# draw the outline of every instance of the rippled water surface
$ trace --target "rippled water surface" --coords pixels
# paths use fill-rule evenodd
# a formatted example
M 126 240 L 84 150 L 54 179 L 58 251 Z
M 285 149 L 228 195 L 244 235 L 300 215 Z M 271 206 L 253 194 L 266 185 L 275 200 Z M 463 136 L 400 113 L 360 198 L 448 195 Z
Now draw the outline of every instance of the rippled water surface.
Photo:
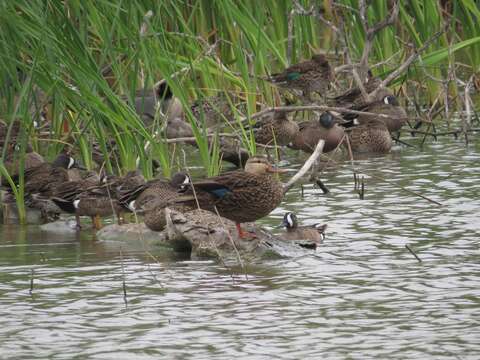
M 351 164 L 343 162 L 326 170 L 321 177 L 332 192 L 326 196 L 306 183 L 303 198 L 298 187 L 290 192 L 282 205 L 261 223 L 270 226 L 277 224 L 285 210 L 296 211 L 304 223 L 321 221 L 329 224 L 325 245 L 318 251 L 302 257 L 263 262 L 249 267 L 247 279 L 239 268 L 228 269 L 214 261 L 195 261 L 163 249 L 147 252 L 138 243 L 135 250 L 97 241 L 88 230 L 78 235 L 58 235 L 42 232 L 37 228 L 1 227 L 0 239 L 0 358 L 53 358 L 136 359 L 165 358 L 226 359 L 230 358 L 267 359 L 273 358 L 388 359 L 480 359 L 480 143 L 472 144 L 467 148 L 459 141 L 443 139 L 422 149 L 396 148 L 391 155 L 356 161 L 357 170 L 376 177 L 366 176 L 364 201 L 354 191 Z M 400 186 L 439 202 L 440 206 L 404 190 Z M 419 262 L 405 248 L 407 243 L 423 261 Z M 123 278 L 126 284 L 126 304 L 122 287 Z M 33 273 L 33 289 L 29 293 Z

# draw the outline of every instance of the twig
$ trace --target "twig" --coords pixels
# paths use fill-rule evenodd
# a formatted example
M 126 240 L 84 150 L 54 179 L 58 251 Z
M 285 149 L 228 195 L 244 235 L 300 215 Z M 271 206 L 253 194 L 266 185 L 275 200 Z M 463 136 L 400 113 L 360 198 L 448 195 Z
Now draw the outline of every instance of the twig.
M 334 25 L 334 24 L 323 17 L 318 9 L 317 9 L 312 5 L 309 10 L 307 10 L 300 4 L 298 0 L 293 0 L 293 4 L 294 8 L 293 10 L 296 15 L 307 16 L 313 16 L 319 20 L 333 30 L 334 32 L 339 33 L 340 29 Z
M 360 200 L 364 200 L 365 185 L 364 184 L 364 176 L 362 176 L 360 184 L 359 196 Z
M 324 183 L 318 178 L 316 178 L 314 179 L 317 186 L 322 190 L 323 194 L 327 194 L 331 192 L 330 191 Z
M 125 277 L 125 273 L 123 261 L 123 257 L 122 248 L 120 248 L 121 265 L 122 273 L 122 281 L 123 297 L 125 305 L 126 308 L 128 305 L 127 294 Z
M 305 162 L 301 169 L 286 183 L 283 186 L 284 195 L 300 178 L 301 178 L 305 175 L 317 160 L 321 153 L 322 153 L 325 142 L 323 139 L 320 139 L 316 146 L 314 151 L 311 155 Z
M 449 23 L 447 23 L 444 27 L 434 34 L 431 38 L 424 42 L 424 43 L 420 48 L 416 50 L 405 60 L 403 64 L 402 64 L 395 70 L 386 77 L 379 85 L 376 90 L 369 95 L 374 98 L 380 90 L 388 85 L 392 81 L 395 79 L 407 69 L 420 55 L 424 51 L 435 41 L 447 30 Z
M 409 246 L 409 245 L 406 244 L 405 246 L 410 253 L 420 262 L 422 262 L 422 261 L 417 255 Z
M 330 111 L 342 113 L 361 115 L 372 116 L 376 116 L 382 118 L 388 119 L 393 117 L 389 115 L 354 110 L 342 107 L 336 107 L 320 105 L 305 105 L 301 106 L 289 106 L 269 107 L 251 115 L 250 117 L 244 117 L 239 120 L 242 122 L 262 117 L 270 113 L 285 112 L 308 111 Z
M 394 23 L 398 17 L 399 11 L 399 4 L 398 0 L 394 2 L 393 7 L 391 11 L 390 16 L 386 18 L 372 26 L 372 27 L 368 25 L 368 20 L 366 12 L 367 5 L 365 0 L 361 0 L 359 5 L 360 17 L 365 33 L 366 33 L 364 47 L 360 63 L 361 68 L 368 68 L 368 60 L 369 54 L 373 45 L 373 41 L 375 37 L 375 35 L 386 27 L 394 24 Z
M 34 282 L 34 270 L 32 267 L 31 271 L 30 286 L 29 292 L 31 296 L 32 294 L 33 296 Z
M 173 138 L 165 139 L 165 142 L 168 143 L 172 143 L 189 142 L 196 141 L 196 138 L 194 137 L 180 137 L 176 138 Z M 222 134 L 218 134 L 219 137 L 223 137 L 238 138 L 238 135 L 229 133 L 220 133 Z M 217 136 L 215 135 L 217 134 L 207 134 L 204 136 L 211 137 Z

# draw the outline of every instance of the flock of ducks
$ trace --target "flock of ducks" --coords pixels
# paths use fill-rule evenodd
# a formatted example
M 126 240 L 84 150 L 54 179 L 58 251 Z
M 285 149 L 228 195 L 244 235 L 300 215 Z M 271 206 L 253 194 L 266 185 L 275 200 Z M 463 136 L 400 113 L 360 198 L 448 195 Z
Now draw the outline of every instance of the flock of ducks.
M 249 157 L 247 151 L 227 140 L 221 138 L 220 147 L 222 159 L 232 162 L 240 168 L 217 176 L 193 181 L 187 173 L 179 172 L 169 180 L 157 178 L 147 182 L 138 171 L 129 172 L 124 177 L 84 170 L 70 153 L 60 153 L 53 163 L 46 162 L 27 144 L 24 166 L 25 201 L 28 206 L 40 209 L 45 217 L 62 212 L 75 215 L 77 227 L 81 229 L 81 217 L 88 216 L 96 229 L 101 228 L 101 218 L 115 214 L 121 223 L 125 213 L 132 212 L 143 215 L 144 223 L 155 232 L 165 229 L 165 207 L 184 212 L 201 208 L 231 220 L 237 224 L 238 237 L 247 238 L 256 236 L 243 230 L 240 224 L 255 221 L 267 215 L 281 203 L 285 190 L 275 174 L 284 170 L 273 167 L 264 156 Z M 321 138 L 325 141 L 323 152 L 329 152 L 340 147 L 346 137 L 353 152 L 386 153 L 392 148 L 392 133 L 400 130 L 407 120 L 407 115 L 392 92 L 385 87 L 377 91 L 380 81 L 369 71 L 365 72 L 364 90 L 368 93 L 377 92 L 375 98 L 365 102 L 361 89 L 355 87 L 337 96 L 327 98 L 327 92 L 334 80 L 332 68 L 324 55 L 314 55 L 312 59 L 289 67 L 281 73 L 272 75 L 265 80 L 291 91 L 301 91 L 300 99 L 312 103 L 314 95 L 319 93 L 322 103 L 332 107 L 367 112 L 359 115 L 349 112 L 323 112 L 314 120 L 295 122 L 286 111 L 275 111 L 270 115 L 258 120 L 252 130 L 258 145 L 285 146 L 311 154 Z M 164 83 L 150 93 L 142 93 L 135 101 L 135 109 L 148 127 L 155 119 L 158 103 L 167 116 L 165 133 L 167 137 L 193 137 L 193 130 L 168 87 Z M 218 129 L 219 124 L 227 124 L 233 117 L 231 103 L 220 97 L 194 101 L 190 110 L 197 120 L 209 129 Z M 12 124 L 1 122 L 0 127 L 0 145 L 4 148 L 8 131 L 9 140 L 4 163 L 12 181 L 1 180 L 7 191 L 4 202 L 13 201 L 8 194 L 19 181 L 19 175 L 16 139 L 20 130 L 19 122 Z M 285 228 L 285 238 L 295 240 L 303 239 L 318 243 L 323 241 L 325 226 L 301 227 L 294 213 L 286 213 L 282 224 Z

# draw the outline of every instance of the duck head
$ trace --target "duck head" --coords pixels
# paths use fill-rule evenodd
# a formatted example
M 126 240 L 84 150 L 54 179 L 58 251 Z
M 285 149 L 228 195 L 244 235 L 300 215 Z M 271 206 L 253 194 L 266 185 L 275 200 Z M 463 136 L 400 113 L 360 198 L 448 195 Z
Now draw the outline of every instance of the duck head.
M 245 165 L 245 171 L 253 174 L 260 175 L 272 173 L 283 173 L 287 171 L 287 170 L 277 168 L 271 165 L 265 157 L 260 156 L 256 156 L 248 159 Z
M 291 212 L 286 212 L 288 213 L 285 213 L 282 224 L 282 226 L 286 227 L 288 229 L 293 229 L 297 227 L 298 226 L 298 222 L 297 218 L 295 214 Z
M 385 96 L 383 99 L 384 104 L 388 105 L 399 106 L 399 105 L 398 101 L 396 97 L 392 95 L 387 95 L 389 96 Z
M 328 63 L 328 61 L 325 56 L 324 54 L 314 54 L 311 59 L 317 63 L 321 65 Z
M 178 189 L 181 190 L 185 190 L 191 182 L 191 180 L 187 173 L 182 172 L 178 172 L 173 175 L 171 179 L 170 183 L 173 187 Z
M 325 112 L 320 115 L 319 122 L 321 126 L 327 129 L 329 129 L 333 127 L 335 123 L 333 115 L 329 112 Z
M 52 164 L 54 167 L 58 167 L 66 169 L 78 168 L 82 169 L 81 168 L 75 159 L 69 155 L 64 153 L 60 153 L 57 157 Z

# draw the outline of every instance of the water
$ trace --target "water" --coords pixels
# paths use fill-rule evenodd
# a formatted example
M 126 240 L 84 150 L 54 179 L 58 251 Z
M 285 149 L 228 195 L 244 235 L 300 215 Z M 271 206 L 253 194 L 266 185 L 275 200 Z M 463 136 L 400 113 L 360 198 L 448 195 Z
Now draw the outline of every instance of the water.
M 249 267 L 247 280 L 240 269 L 228 269 L 212 261 L 191 261 L 184 256 L 163 250 L 147 254 L 138 243 L 136 249 L 122 249 L 112 244 L 95 241 L 87 229 L 79 235 L 59 236 L 41 232 L 36 228 L 2 227 L 0 242 L 0 358 L 39 358 L 148 359 L 167 358 L 224 359 L 317 358 L 340 359 L 478 359 L 480 355 L 480 248 L 480 145 L 478 141 L 466 149 L 461 142 L 444 138 L 419 150 L 397 147 L 392 154 L 357 161 L 357 169 L 391 180 L 398 185 L 366 177 L 365 199 L 361 200 L 353 188 L 353 178 L 349 163 L 342 163 L 327 170 L 321 177 L 332 192 L 326 196 L 307 184 L 303 199 L 298 187 L 291 191 L 282 205 L 261 223 L 275 226 L 286 210 L 295 211 L 304 223 L 328 222 L 327 240 L 321 250 L 304 257 L 263 262 Z M 439 202 L 440 206 L 400 189 L 399 185 Z M 405 248 L 407 243 L 423 261 L 419 263 Z M 122 287 L 123 278 L 126 284 L 126 304 Z M 34 281 L 30 292 L 32 268 Z

